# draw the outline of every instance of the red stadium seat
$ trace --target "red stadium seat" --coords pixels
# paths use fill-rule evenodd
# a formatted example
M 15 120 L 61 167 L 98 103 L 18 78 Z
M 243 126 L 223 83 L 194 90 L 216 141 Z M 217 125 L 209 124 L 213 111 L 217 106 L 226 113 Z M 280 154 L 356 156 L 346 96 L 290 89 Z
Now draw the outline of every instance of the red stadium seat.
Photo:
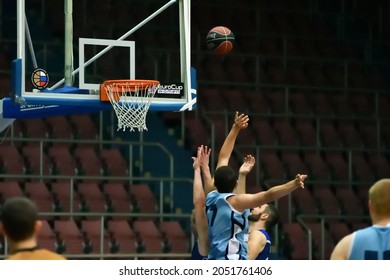
M 71 124 L 74 128 L 75 134 L 75 138 L 83 140 L 97 140 L 98 136 L 96 125 L 93 121 L 91 115 L 85 114 L 81 114 L 83 115 L 71 115 L 70 118 L 70 122 Z M 90 146 L 92 144 L 78 144 L 78 146 L 81 146 L 86 145 Z
M 31 199 L 35 202 L 40 212 L 51 212 L 55 209 L 54 205 L 55 205 L 51 192 L 48 189 L 45 183 L 43 182 L 35 181 L 37 182 L 26 182 L 24 187 L 25 191 L 25 192 L 29 197 Z M 55 217 L 51 216 L 47 216 L 46 219 L 52 219 Z
M 73 211 L 78 211 L 80 206 L 80 202 L 79 198 L 75 189 L 73 191 L 73 199 L 71 199 L 71 186 L 70 182 L 63 181 L 61 182 L 56 182 L 52 183 L 51 190 L 52 191 L 55 202 L 63 212 L 69 212 L 71 203 L 73 204 Z
M 34 145 L 30 144 L 30 145 L 23 146 L 22 151 L 23 156 L 26 158 L 27 166 L 26 165 L 27 172 L 32 174 L 37 175 L 41 174 L 41 159 L 40 161 L 41 151 L 39 145 Z M 42 153 L 42 160 L 43 158 L 42 167 L 42 174 L 45 175 L 50 175 L 52 171 L 52 163 L 47 155 L 43 150 Z
M 124 220 L 108 220 L 108 231 L 111 235 L 111 239 L 112 249 L 114 253 L 135 253 L 137 245 L 137 239 L 132 229 L 127 221 L 123 219 Z
M 64 253 L 69 254 L 80 254 L 84 253 L 84 240 L 83 236 L 81 232 L 73 220 L 54 220 L 54 228 L 57 233 L 59 237 L 58 246 L 64 246 Z
M 4 201 L 9 198 L 12 197 L 25 196 L 23 191 L 21 187 L 18 182 L 14 181 L 6 181 L 4 182 L 0 182 L 0 201 Z
M 79 183 L 77 187 L 79 196 L 81 201 L 82 200 L 85 204 L 86 208 L 85 210 L 92 213 L 95 212 L 105 212 L 106 210 L 106 200 L 104 195 L 101 191 L 97 183 L 93 182 L 82 182 L 84 183 Z M 99 217 L 90 217 L 91 219 L 95 219 Z
M 41 227 L 38 233 L 38 243 L 39 247 L 47 249 L 53 251 L 57 248 L 55 248 L 56 240 L 56 236 L 53 230 L 50 226 L 48 222 L 45 220 L 41 220 Z
M 106 241 L 107 236 L 106 238 L 105 230 L 102 226 L 101 220 L 82 220 L 81 223 L 81 229 L 82 233 L 84 233 L 86 239 L 86 243 L 88 247 L 88 253 L 100 253 L 102 248 L 101 244 L 103 244 L 100 242 L 103 242 L 104 253 L 108 253 L 108 246 L 104 246 L 104 244 L 108 244 Z
M 134 184 L 130 186 L 129 191 L 130 195 L 134 198 L 134 202 L 135 202 L 138 209 L 138 212 L 143 213 L 156 213 L 158 209 L 157 200 L 154 194 L 151 190 L 148 184 Z M 144 218 L 139 218 L 142 219 Z
M 80 167 L 79 169 L 84 175 L 89 176 L 102 176 L 103 174 L 103 167 L 102 163 L 95 150 L 95 149 L 89 146 L 77 146 L 74 151 L 74 155 Z M 98 182 L 101 180 L 96 180 L 94 181 Z
M 16 146 L 10 145 L 3 143 L 4 144 L 0 146 L 0 162 L 1 168 L 5 171 L 2 171 L 6 174 L 19 175 L 21 175 L 25 173 L 25 169 L 24 162 L 22 156 L 18 150 Z M 5 178 L 5 180 L 19 180 L 17 176 L 16 178 L 12 179 Z
M 284 223 L 282 226 L 283 233 L 285 238 L 287 242 L 289 257 L 294 260 L 308 260 L 309 256 L 308 251 L 309 249 L 308 244 L 308 240 L 307 235 L 299 223 Z
M 115 212 L 121 212 L 125 213 L 132 212 L 133 210 L 133 203 L 128 192 L 125 189 L 124 185 L 121 183 L 105 183 L 103 186 L 103 192 L 107 197 L 108 201 Z M 123 217 L 118 218 L 123 220 Z
M 55 167 L 54 169 L 56 174 L 70 176 L 77 175 L 78 173 L 77 163 L 70 152 L 68 147 L 64 146 L 53 146 L 49 148 L 49 152 L 48 153 L 51 158 L 53 163 Z
M 151 220 L 136 220 L 133 224 L 134 231 L 136 232 L 141 240 L 141 245 L 143 249 L 142 252 L 145 253 L 161 253 L 163 250 L 165 240 L 163 238 L 155 223 Z
M 100 156 L 102 160 L 107 174 L 113 176 L 127 176 L 128 174 L 128 165 L 122 155 L 118 148 L 103 148 L 101 149 L 100 150 Z

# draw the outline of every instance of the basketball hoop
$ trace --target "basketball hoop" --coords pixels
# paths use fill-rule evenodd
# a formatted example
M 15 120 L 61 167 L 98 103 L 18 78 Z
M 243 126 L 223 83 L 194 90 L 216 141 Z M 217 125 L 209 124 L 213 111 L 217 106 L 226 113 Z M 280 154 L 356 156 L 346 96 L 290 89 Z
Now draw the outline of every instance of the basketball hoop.
M 110 101 L 116 114 L 118 121 L 118 130 L 122 129 L 124 131 L 128 129 L 133 132 L 136 128 L 139 131 L 147 130 L 146 121 L 146 116 L 152 100 L 159 85 L 159 81 L 155 80 L 109 80 L 100 85 L 100 101 Z

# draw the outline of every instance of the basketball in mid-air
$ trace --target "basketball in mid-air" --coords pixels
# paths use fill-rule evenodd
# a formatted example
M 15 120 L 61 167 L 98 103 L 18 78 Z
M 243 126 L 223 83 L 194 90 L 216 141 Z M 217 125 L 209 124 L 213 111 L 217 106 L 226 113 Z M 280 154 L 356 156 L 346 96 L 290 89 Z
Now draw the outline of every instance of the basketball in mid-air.
M 206 38 L 206 42 L 208 50 L 215 54 L 220 55 L 224 55 L 230 52 L 233 48 L 233 43 L 235 39 L 234 35 L 230 29 L 226 27 L 222 26 L 219 26 L 212 28 L 208 33 Z

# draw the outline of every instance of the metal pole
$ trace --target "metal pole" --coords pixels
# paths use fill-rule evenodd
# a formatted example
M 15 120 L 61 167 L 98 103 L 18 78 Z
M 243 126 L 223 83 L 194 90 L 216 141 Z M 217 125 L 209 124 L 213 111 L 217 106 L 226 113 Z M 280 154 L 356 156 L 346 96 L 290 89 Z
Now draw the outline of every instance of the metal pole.
M 352 152 L 351 148 L 348 152 L 348 174 L 349 180 L 351 183 L 353 178 L 352 174 L 353 176 L 352 172 L 353 174 L 352 167 Z M 350 188 L 352 188 L 351 184 L 350 183 Z
M 17 59 L 21 60 L 25 59 L 25 25 L 24 20 L 25 22 L 25 0 L 18 0 L 17 3 L 17 55 Z M 25 65 L 26 64 L 22 63 L 21 72 L 21 82 L 20 80 L 22 92 L 25 88 Z
M 325 254 L 324 249 L 325 251 L 325 232 L 324 217 L 322 217 L 321 220 L 321 259 L 324 260 Z
M 129 144 L 128 150 L 129 148 L 128 155 L 128 167 L 129 181 L 130 185 L 133 184 L 133 180 L 132 165 L 131 163 L 133 162 L 133 145 L 131 144 Z
M 44 163 L 43 164 L 44 159 L 43 154 L 44 153 L 43 150 L 43 143 L 44 142 L 40 141 L 40 156 L 39 154 L 40 158 L 40 173 L 39 173 L 42 177 L 43 173 L 43 169 Z
M 167 8 L 176 2 L 176 0 L 171 0 L 166 4 L 159 9 L 144 20 L 138 24 L 133 28 L 116 40 L 118 41 L 122 41 L 136 31 L 145 24 L 147 23 Z M 89 65 L 107 52 L 114 47 L 112 46 L 108 46 L 105 48 L 97 54 L 90 59 L 84 63 L 84 67 L 88 66 Z M 61 79 L 61 80 L 51 87 L 50 90 L 51 90 L 56 88 L 63 83 L 64 83 L 65 79 Z M 78 73 L 80 68 L 80 65 L 79 67 L 70 73 L 74 75 Z
M 73 82 L 72 76 L 73 66 L 73 32 L 72 9 L 72 0 L 65 0 L 64 2 L 65 24 L 65 64 L 64 62 L 65 67 L 64 72 L 65 82 L 65 86 L 72 86 Z
M 27 18 L 25 15 L 25 32 L 30 52 L 33 65 L 34 69 L 37 69 L 38 67 L 35 55 L 35 52 L 33 46 L 30 32 L 27 20 Z
M 74 199 L 74 181 L 72 178 L 70 181 L 70 208 L 69 212 L 71 213 L 71 218 L 73 221 L 73 217 L 72 213 L 73 215 Z
M 104 253 L 104 230 L 105 232 L 104 227 L 104 216 L 101 216 L 100 222 L 101 220 L 100 229 L 100 254 L 103 255 Z M 102 261 L 105 258 L 101 258 Z
M 190 73 L 191 59 L 191 52 L 190 54 L 191 45 L 190 36 L 191 38 L 190 19 L 190 0 L 179 0 L 179 10 L 180 32 L 180 46 L 181 68 L 181 79 L 184 83 L 184 88 L 187 93 L 187 102 L 191 102 L 192 98 L 191 89 L 191 77 Z M 192 108 L 192 104 L 189 109 L 190 111 Z
M 160 181 L 159 188 L 160 197 L 159 202 L 159 208 L 160 218 L 160 222 L 162 222 L 163 206 L 164 189 L 163 188 L 163 181 Z

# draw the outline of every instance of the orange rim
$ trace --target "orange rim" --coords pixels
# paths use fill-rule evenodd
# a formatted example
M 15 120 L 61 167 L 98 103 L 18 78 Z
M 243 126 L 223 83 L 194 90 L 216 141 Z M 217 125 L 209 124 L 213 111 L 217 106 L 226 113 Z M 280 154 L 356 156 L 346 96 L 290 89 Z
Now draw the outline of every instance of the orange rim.
M 127 87 L 130 91 L 140 90 L 140 91 L 150 87 L 156 86 L 160 84 L 161 83 L 157 80 L 127 80 L 121 79 L 123 80 L 108 80 L 103 82 L 100 86 L 100 100 L 105 102 L 109 101 L 109 97 L 107 95 L 107 86 L 114 85 L 115 85 L 114 90 L 117 88 L 121 88 L 123 86 Z M 120 94 L 123 92 L 116 92 Z

